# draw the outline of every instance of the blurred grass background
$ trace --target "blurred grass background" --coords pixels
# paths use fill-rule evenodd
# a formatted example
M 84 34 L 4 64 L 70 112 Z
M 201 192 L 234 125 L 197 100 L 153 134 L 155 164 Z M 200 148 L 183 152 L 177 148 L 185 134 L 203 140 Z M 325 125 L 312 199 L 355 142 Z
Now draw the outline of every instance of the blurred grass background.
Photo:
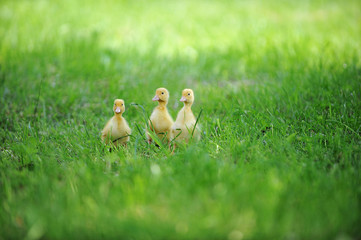
M 0 4 L 0 138 L 1 142 L 0 179 L 0 239 L 22 238 L 31 239 L 97 238 L 156 239 L 360 239 L 361 187 L 360 183 L 361 131 L 360 101 L 361 7 L 359 1 L 276 1 L 101 1 L 69 0 L 55 1 L 3 0 Z M 200 121 L 203 132 L 201 142 L 179 150 L 173 155 L 146 144 L 143 129 L 145 124 L 142 109 L 130 103 L 142 104 L 149 115 L 155 105 L 151 100 L 157 87 L 166 87 L 170 92 L 169 110 L 174 118 L 181 106 L 179 100 L 183 88 L 192 88 L 195 92 L 194 114 L 204 110 Z M 128 148 L 110 154 L 100 140 L 100 131 L 112 113 L 112 103 L 115 98 L 124 98 L 127 108 L 124 115 L 133 130 L 133 136 Z

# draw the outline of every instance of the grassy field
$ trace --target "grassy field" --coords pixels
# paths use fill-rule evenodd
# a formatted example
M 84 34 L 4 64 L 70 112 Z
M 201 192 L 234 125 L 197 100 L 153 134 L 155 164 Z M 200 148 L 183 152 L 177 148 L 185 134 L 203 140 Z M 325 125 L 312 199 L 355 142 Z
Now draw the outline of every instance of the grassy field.
M 340 240 L 361 239 L 361 4 L 358 0 L 303 1 L 287 0 L 257 1 L 169 1 L 1 0 L 0 8 L 0 239 L 230 239 L 335 239 Z M 192 88 L 195 93 L 194 112 L 196 116 L 202 111 L 200 119 L 202 138 L 200 142 L 176 150 L 172 156 L 168 150 L 148 145 L 145 140 L 145 119 L 156 105 L 151 100 L 157 87 L 166 87 L 170 92 L 169 110 L 174 119 L 181 106 L 180 100 L 182 88 Z M 125 117 L 133 131 L 130 143 L 126 149 L 109 152 L 100 139 L 100 132 L 107 120 L 113 115 L 112 104 L 115 98 L 125 99 L 126 108 Z

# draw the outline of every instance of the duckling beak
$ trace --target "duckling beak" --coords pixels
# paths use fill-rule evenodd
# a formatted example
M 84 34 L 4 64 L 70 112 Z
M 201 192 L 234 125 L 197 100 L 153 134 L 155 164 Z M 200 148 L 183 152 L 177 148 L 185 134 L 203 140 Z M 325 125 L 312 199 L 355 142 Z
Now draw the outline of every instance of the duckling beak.
M 180 100 L 182 102 L 186 102 L 187 100 L 183 95 Z
M 120 107 L 118 107 L 115 109 L 115 113 L 120 113 L 121 111 Z
M 151 100 L 155 101 L 159 101 L 160 100 L 158 95 L 154 95 L 156 96 Z

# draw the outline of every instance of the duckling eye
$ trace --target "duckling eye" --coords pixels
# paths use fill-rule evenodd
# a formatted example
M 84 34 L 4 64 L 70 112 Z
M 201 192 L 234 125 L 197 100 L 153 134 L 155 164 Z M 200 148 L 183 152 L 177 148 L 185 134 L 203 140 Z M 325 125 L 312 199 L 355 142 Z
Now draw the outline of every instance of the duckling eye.
M 164 94 L 164 92 L 161 93 Z
M 123 103 L 122 106 L 124 105 Z
M 190 93 L 187 94 L 190 95 Z

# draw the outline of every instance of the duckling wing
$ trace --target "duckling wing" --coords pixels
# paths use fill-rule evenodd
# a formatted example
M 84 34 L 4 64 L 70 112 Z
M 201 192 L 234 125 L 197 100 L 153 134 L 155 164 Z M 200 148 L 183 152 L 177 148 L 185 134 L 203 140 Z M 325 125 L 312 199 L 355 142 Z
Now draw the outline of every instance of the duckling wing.
M 125 127 L 124 125 L 125 132 L 128 134 L 126 135 L 130 135 L 132 131 L 131 130 L 126 120 L 124 118 L 124 123 Z
M 112 117 L 106 124 L 103 129 L 101 133 L 101 137 L 102 141 L 104 141 L 106 143 L 110 142 L 109 141 L 109 135 L 111 131 L 112 125 Z

